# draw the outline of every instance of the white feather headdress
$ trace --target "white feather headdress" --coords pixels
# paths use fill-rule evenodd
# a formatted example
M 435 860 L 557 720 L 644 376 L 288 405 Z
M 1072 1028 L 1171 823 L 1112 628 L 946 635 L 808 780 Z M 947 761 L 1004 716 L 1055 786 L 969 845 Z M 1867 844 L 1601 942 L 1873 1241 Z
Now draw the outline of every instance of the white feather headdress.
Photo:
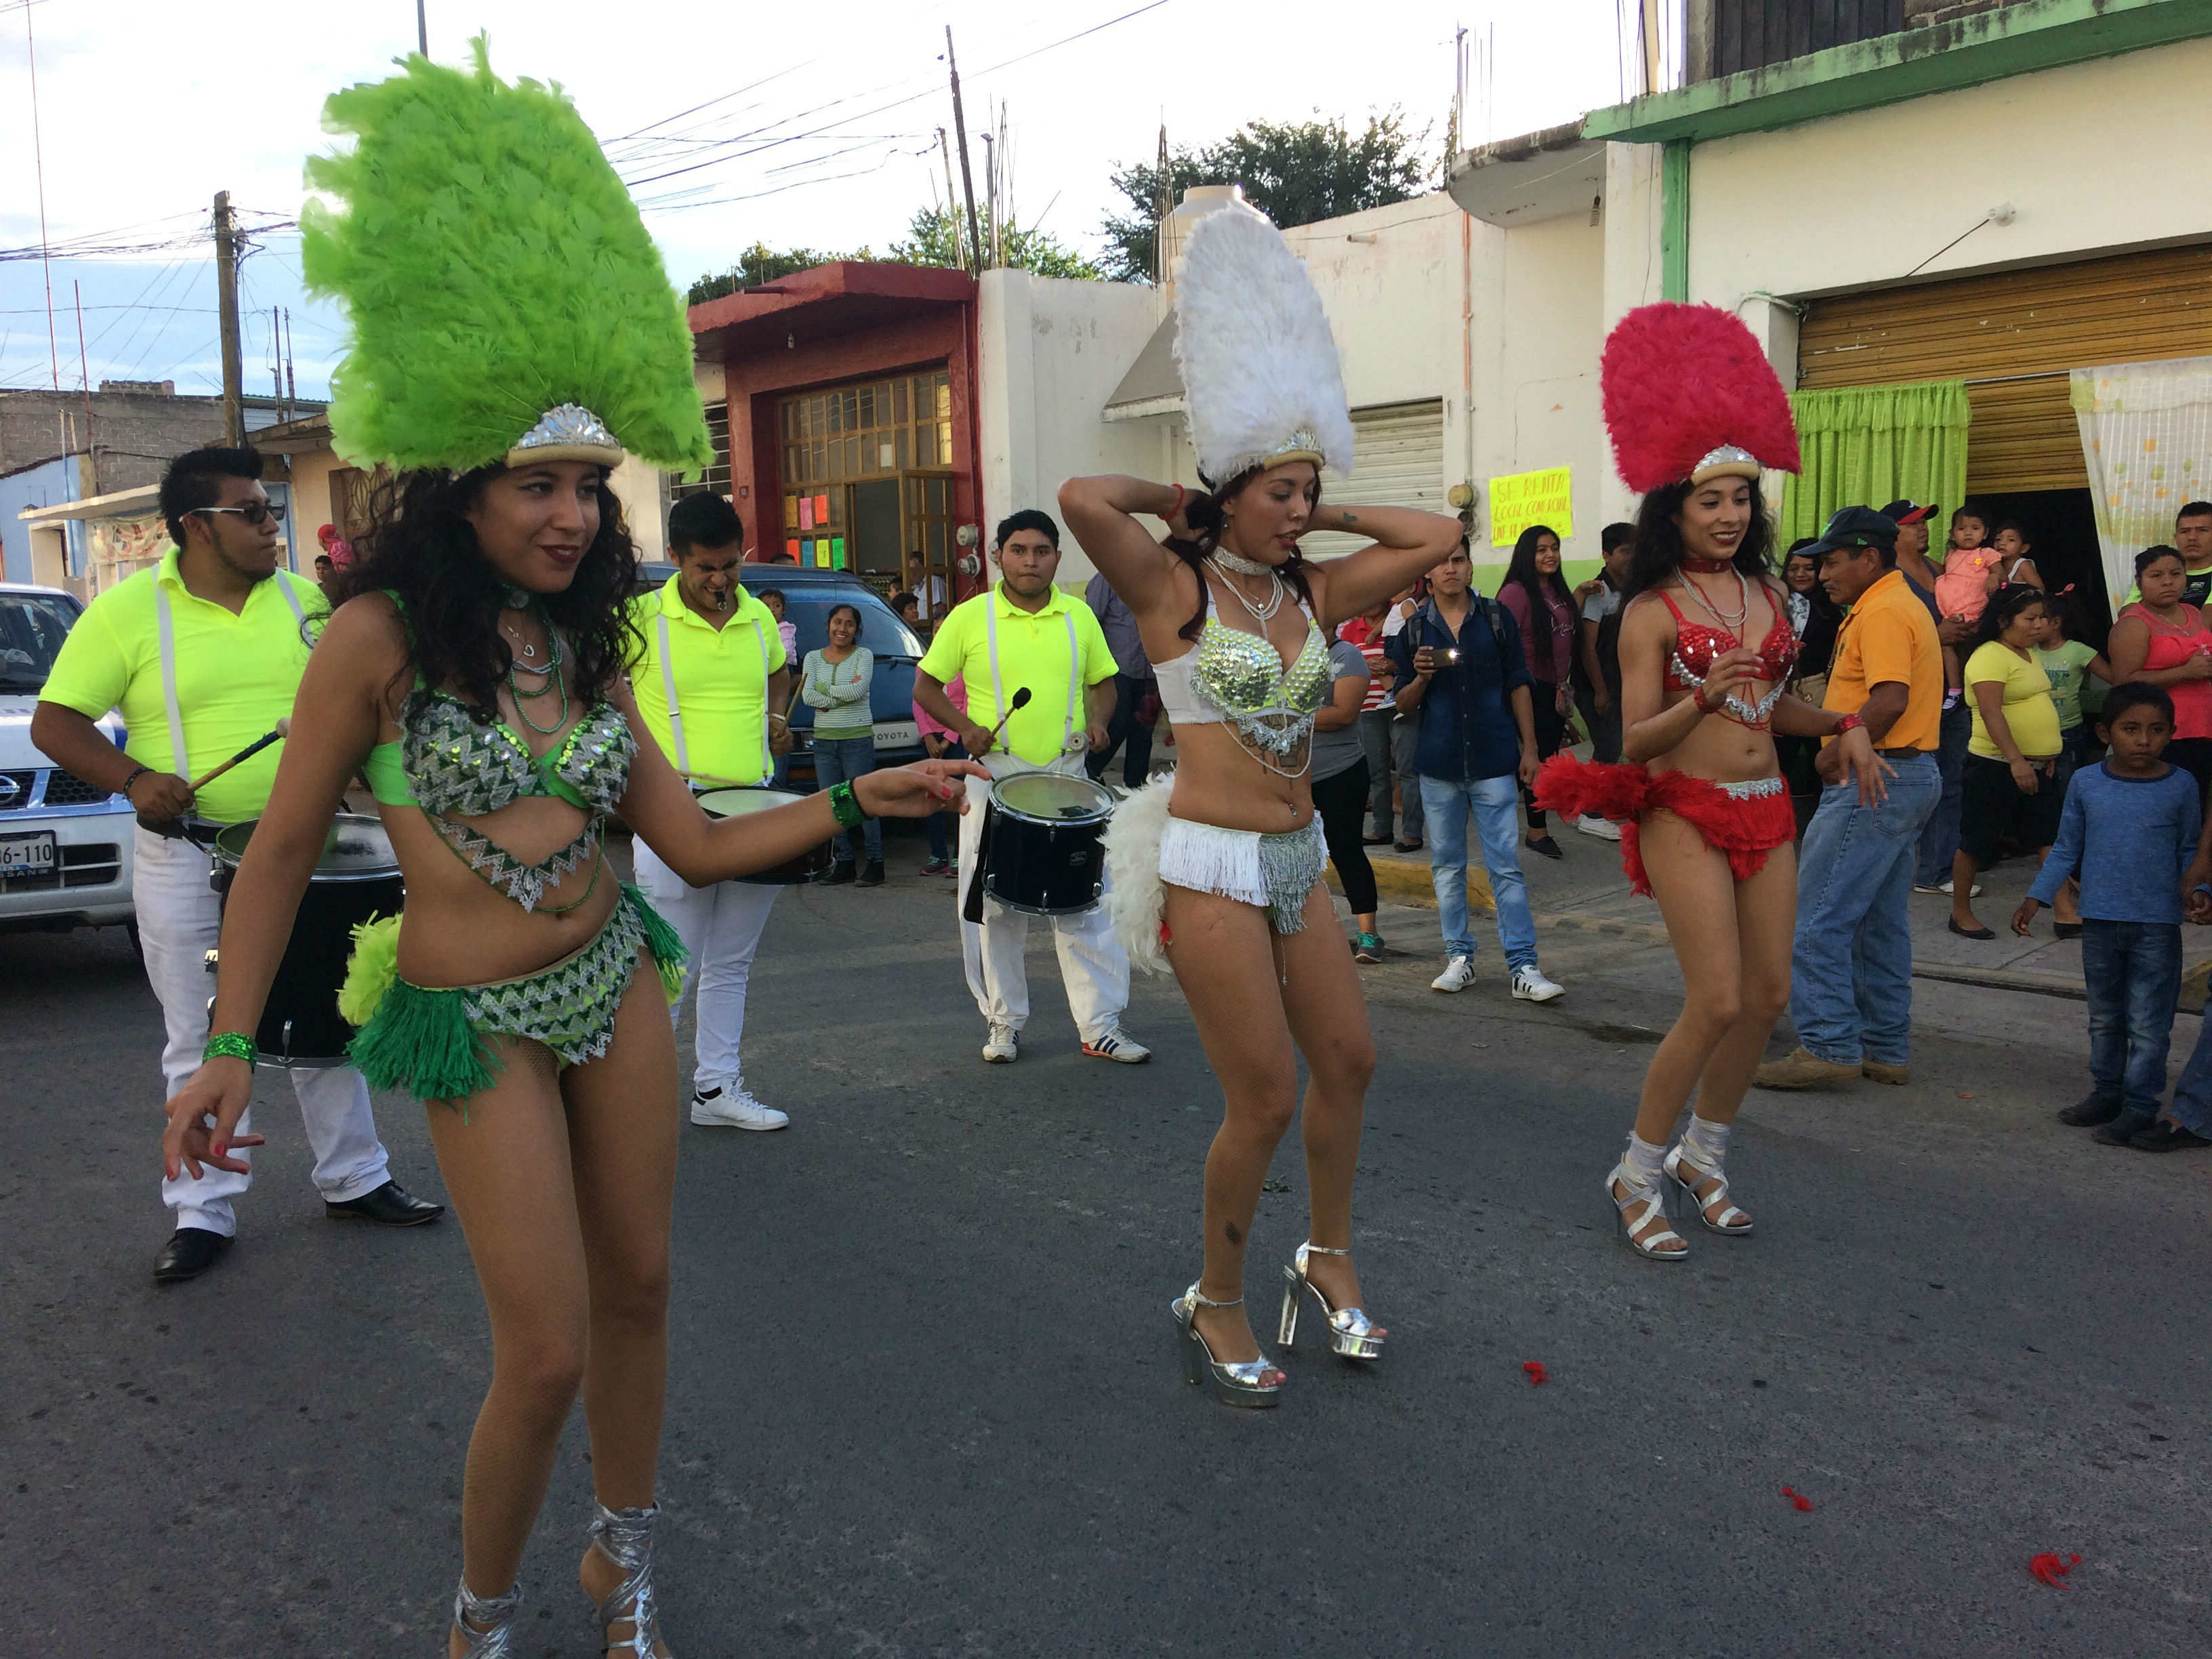
M 1186 392 L 1191 436 L 1201 476 L 1218 486 L 1252 468 L 1304 459 L 1348 476 L 1353 462 L 1353 436 L 1336 348 L 1319 298 L 1302 263 L 1266 216 L 1242 204 L 1230 204 L 1198 220 L 1177 267 L 1176 356 Z

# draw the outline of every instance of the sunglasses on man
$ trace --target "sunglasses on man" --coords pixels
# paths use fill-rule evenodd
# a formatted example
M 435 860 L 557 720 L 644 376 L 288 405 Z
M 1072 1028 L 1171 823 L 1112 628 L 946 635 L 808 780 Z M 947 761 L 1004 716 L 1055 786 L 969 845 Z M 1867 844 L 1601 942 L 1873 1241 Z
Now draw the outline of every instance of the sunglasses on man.
M 227 514 L 238 515 L 249 526 L 258 527 L 267 522 L 283 522 L 285 509 L 278 504 L 255 501 L 235 507 L 210 507 L 191 510 L 195 513 L 207 514 Z

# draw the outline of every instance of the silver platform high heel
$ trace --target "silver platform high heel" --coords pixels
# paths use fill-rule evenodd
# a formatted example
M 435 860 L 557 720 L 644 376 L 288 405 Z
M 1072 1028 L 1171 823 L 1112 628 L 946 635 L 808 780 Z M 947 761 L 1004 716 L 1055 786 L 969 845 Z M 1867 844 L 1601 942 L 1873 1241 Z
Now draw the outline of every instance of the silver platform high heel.
M 471 1593 L 465 1578 L 458 1588 L 453 1607 L 453 1629 L 462 1637 L 464 1654 L 471 1659 L 516 1659 L 515 1625 L 523 1595 L 519 1583 L 502 1595 L 482 1599 Z
M 611 1510 L 595 1504 L 596 1516 L 588 1530 L 592 1546 L 623 1571 L 626 1577 L 612 1593 L 595 1603 L 595 1616 L 600 1629 L 603 1656 L 625 1652 L 640 1659 L 653 1659 L 659 1642 L 652 1533 L 659 1506 Z M 618 1624 L 629 1624 L 631 1633 L 617 1641 L 611 1628 Z
M 1182 1329 L 1188 1382 L 1200 1387 L 1211 1378 L 1218 1398 L 1225 1405 L 1249 1407 L 1271 1407 L 1277 1405 L 1287 1376 L 1264 1356 L 1252 1362 L 1218 1362 L 1194 1322 L 1198 1309 L 1228 1309 L 1243 1305 L 1243 1297 L 1222 1303 L 1204 1297 L 1195 1282 L 1170 1307 Z
M 1312 1294 L 1329 1327 L 1328 1346 L 1337 1355 L 1356 1361 L 1371 1361 L 1379 1358 L 1388 1329 L 1374 1323 L 1359 1306 L 1333 1307 L 1325 1294 L 1308 1277 L 1309 1255 L 1350 1256 L 1351 1249 L 1315 1246 L 1310 1241 L 1298 1246 L 1293 1262 L 1284 1269 L 1285 1287 L 1279 1330 L 1279 1345 L 1287 1351 L 1293 1346 L 1303 1291 Z

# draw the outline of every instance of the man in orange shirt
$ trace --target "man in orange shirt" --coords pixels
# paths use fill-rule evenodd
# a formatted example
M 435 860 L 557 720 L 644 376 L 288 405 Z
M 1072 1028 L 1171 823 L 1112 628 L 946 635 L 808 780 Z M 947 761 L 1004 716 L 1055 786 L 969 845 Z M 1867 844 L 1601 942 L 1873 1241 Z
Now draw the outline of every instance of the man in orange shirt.
M 1889 1085 L 1906 1082 L 1911 1018 L 1911 945 L 1908 911 L 1920 831 L 1942 794 L 1938 762 L 1943 677 L 1936 628 L 1924 604 L 1897 568 L 1897 526 L 1872 509 L 1854 507 L 1836 513 L 1821 538 L 1809 548 L 1830 597 L 1849 611 L 1839 629 L 1824 700 L 1827 710 L 1860 714 L 1876 750 L 1891 769 L 1886 799 L 1864 806 L 1850 781 L 1838 781 L 1832 745 L 1824 750 L 1819 768 L 1826 786 L 1801 848 L 1790 1010 L 1801 1044 L 1790 1056 L 1759 1067 L 1759 1087 L 1792 1088 L 1865 1076 Z

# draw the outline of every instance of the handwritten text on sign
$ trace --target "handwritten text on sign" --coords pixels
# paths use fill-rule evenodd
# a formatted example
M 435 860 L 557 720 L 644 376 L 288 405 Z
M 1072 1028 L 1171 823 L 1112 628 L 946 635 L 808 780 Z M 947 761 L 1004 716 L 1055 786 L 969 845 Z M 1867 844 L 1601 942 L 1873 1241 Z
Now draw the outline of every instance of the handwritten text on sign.
M 1572 536 L 1571 467 L 1559 466 L 1489 479 L 1491 545 L 1499 548 L 1511 547 L 1523 530 L 1532 524 L 1545 524 L 1565 541 Z

